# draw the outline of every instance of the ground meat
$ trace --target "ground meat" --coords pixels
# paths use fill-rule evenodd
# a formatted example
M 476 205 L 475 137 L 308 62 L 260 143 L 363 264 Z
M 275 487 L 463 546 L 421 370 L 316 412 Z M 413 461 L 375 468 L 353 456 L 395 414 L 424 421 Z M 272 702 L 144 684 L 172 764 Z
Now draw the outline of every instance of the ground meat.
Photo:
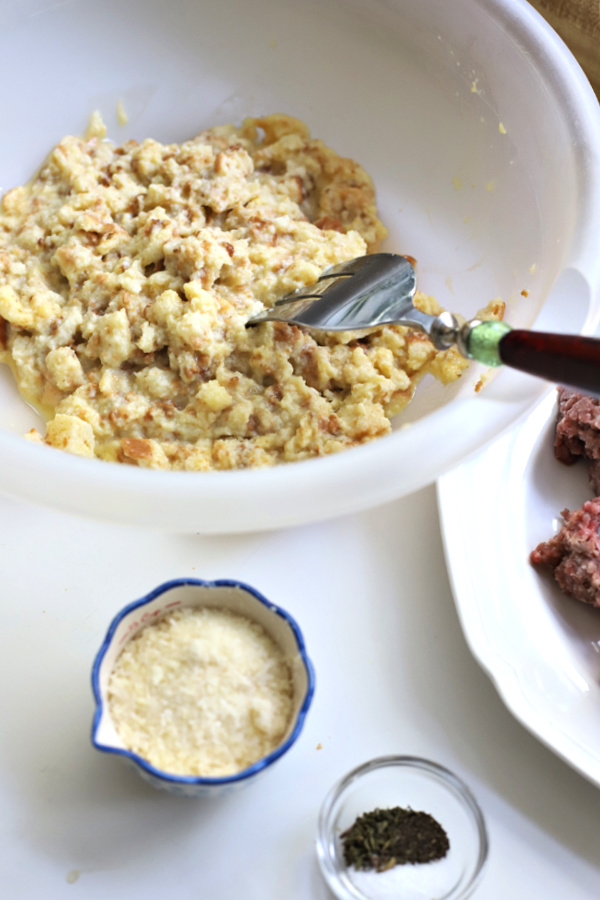
M 572 465 L 582 458 L 587 462 L 590 481 L 595 498 L 585 503 L 581 509 L 574 511 L 566 509 L 562 512 L 563 525 L 559 532 L 547 542 L 540 543 L 530 556 L 532 564 L 548 565 L 553 571 L 555 579 L 565 593 L 588 604 L 600 607 L 600 399 L 588 396 L 563 387 L 558 387 L 558 408 L 554 448 L 556 459 L 567 465 Z
M 600 399 L 588 396 L 560 386 L 558 390 L 558 409 L 555 444 L 555 455 L 558 460 L 568 465 L 575 463 L 582 456 L 592 460 L 600 460 Z
M 574 511 L 564 510 L 562 514 L 563 518 L 563 525 L 559 532 L 547 542 L 540 543 L 531 554 L 531 563 L 549 565 L 557 582 L 565 593 L 592 606 L 600 607 L 600 496 L 585 503 L 581 509 Z
M 555 445 L 555 455 L 558 460 L 569 466 L 584 457 L 588 466 L 588 475 L 594 496 L 600 495 L 600 398 L 592 397 L 564 387 L 558 387 L 559 405 L 557 419 Z
M 588 470 L 589 478 L 593 493 L 596 497 L 600 495 L 600 459 L 588 460 Z

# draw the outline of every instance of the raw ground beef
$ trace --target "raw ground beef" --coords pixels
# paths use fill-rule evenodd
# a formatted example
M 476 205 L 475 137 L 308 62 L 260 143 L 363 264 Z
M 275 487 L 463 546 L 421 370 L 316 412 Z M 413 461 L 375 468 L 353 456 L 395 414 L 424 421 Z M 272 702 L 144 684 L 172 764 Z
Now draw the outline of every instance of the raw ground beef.
M 531 562 L 535 564 L 545 564 L 551 567 L 556 580 L 563 591 L 574 598 L 600 608 L 600 496 L 585 503 L 581 509 L 574 511 L 566 509 L 562 512 L 564 523 L 559 532 L 548 541 L 540 544 L 531 554 Z
M 588 461 L 588 473 L 590 482 L 594 496 L 600 495 L 600 460 L 596 459 Z
M 566 509 L 562 512 L 563 524 L 559 532 L 547 542 L 542 542 L 531 554 L 530 559 L 533 564 L 548 565 L 553 571 L 555 579 L 565 593 L 588 604 L 600 607 L 600 400 L 562 387 L 558 391 L 558 409 L 554 449 L 556 458 L 566 465 L 572 465 L 583 457 L 587 462 L 590 481 L 595 498 L 585 503 L 581 509 L 574 511 Z
M 592 397 L 561 387 L 558 391 L 558 408 L 555 443 L 555 455 L 558 460 L 568 465 L 575 463 L 582 456 L 589 460 L 600 460 L 600 399 Z

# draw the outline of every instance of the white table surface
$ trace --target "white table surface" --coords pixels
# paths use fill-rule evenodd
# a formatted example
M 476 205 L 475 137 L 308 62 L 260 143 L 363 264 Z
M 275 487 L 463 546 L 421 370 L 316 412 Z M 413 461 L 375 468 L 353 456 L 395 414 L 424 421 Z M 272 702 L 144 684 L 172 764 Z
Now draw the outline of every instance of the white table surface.
M 444 563 L 434 486 L 402 500 L 363 514 L 284 532 L 220 538 L 164 534 L 96 524 L 8 499 L 0 499 L 0 556 L 2 571 L 0 638 L 0 672 L 3 687 L 0 719 L 0 896 L 6 900 L 82 898 L 200 900 L 330 900 L 315 860 L 315 828 L 320 803 L 333 782 L 358 763 L 386 753 L 422 755 L 451 768 L 471 786 L 487 817 L 491 856 L 476 899 L 596 900 L 600 895 L 600 793 L 515 722 L 468 651 L 459 626 Z M 150 787 L 125 763 L 92 750 L 89 735 L 93 707 L 89 679 L 92 660 L 114 612 L 160 582 L 178 576 L 239 578 L 253 585 L 298 618 L 318 675 L 315 699 L 299 742 L 261 781 L 232 796 L 210 802 L 171 797 Z

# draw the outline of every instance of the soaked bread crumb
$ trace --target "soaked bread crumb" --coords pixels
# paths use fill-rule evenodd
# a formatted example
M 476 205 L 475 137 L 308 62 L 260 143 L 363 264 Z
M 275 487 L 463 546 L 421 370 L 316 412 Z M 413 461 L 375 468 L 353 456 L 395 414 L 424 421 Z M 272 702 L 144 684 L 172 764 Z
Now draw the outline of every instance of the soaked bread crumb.
M 28 438 L 83 456 L 157 469 L 204 470 L 267 466 L 336 452 L 390 433 L 390 419 L 410 401 L 418 381 L 428 372 L 446 384 L 458 378 L 468 364 L 455 349 L 438 353 L 425 334 L 390 325 L 365 333 L 317 334 L 292 325 L 269 322 L 247 330 L 248 319 L 286 294 L 314 282 L 323 269 L 375 250 L 386 233 L 377 213 L 373 183 L 362 167 L 313 138 L 302 121 L 280 114 L 246 120 L 241 127 L 216 126 L 181 144 L 162 144 L 152 139 L 117 146 L 106 139 L 101 117 L 95 113 L 84 137 L 65 137 L 51 152 L 35 179 L 3 196 L 0 214 L 0 358 L 11 366 L 22 392 L 48 419 L 45 435 L 33 429 Z M 418 293 L 416 304 L 428 313 L 441 311 L 435 300 Z

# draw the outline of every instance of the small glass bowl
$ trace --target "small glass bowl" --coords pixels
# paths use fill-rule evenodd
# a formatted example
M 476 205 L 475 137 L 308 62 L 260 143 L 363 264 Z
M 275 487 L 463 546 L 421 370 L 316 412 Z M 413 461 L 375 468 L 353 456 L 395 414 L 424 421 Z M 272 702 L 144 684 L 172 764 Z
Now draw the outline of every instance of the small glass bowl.
M 317 854 L 324 880 L 339 900 L 375 900 L 379 897 L 401 896 L 404 900 L 463 900 L 470 895 L 477 885 L 487 858 L 488 840 L 483 815 L 471 792 L 461 780 L 447 769 L 424 759 L 406 756 L 388 756 L 375 759 L 351 771 L 335 785 L 324 800 L 319 817 L 317 837 Z M 344 862 L 341 835 L 361 815 L 376 809 L 392 808 L 398 806 L 428 813 L 442 825 L 450 839 L 450 850 L 442 860 L 429 863 L 399 865 L 385 872 L 358 872 Z
M 154 786 L 165 789 L 171 793 L 194 797 L 216 796 L 228 793 L 254 780 L 287 752 L 300 735 L 314 692 L 314 670 L 306 652 L 303 636 L 295 620 L 285 611 L 269 601 L 255 589 L 241 582 L 229 580 L 205 581 L 190 578 L 173 580 L 160 585 L 143 597 L 128 605 L 115 616 L 93 664 L 92 683 L 96 706 L 92 729 L 92 743 L 97 750 L 122 756 L 135 765 L 139 773 Z M 115 662 L 125 644 L 141 630 L 171 610 L 182 606 L 224 609 L 245 617 L 261 626 L 283 652 L 289 664 L 293 688 L 293 714 L 283 741 L 269 754 L 242 771 L 229 776 L 216 777 L 182 776 L 159 770 L 137 754 L 126 748 L 113 723 L 108 705 L 108 685 Z

